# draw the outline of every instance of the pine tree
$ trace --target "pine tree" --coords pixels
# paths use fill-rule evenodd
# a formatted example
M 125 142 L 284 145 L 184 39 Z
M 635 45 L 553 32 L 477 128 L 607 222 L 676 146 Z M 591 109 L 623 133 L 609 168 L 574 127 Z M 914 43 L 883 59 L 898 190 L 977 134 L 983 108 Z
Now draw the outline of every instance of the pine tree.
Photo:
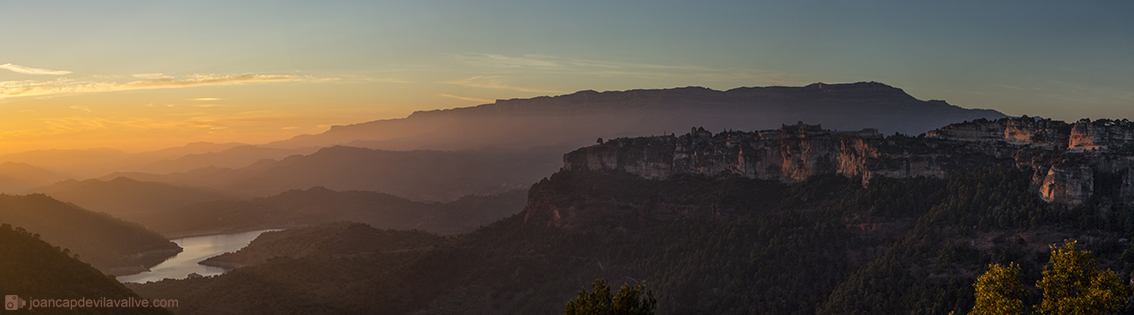
M 592 291 L 588 293 L 585 289 L 579 291 L 577 298 L 573 301 L 568 302 L 566 306 L 565 315 L 653 315 L 656 308 L 656 300 L 651 291 L 647 290 L 642 283 L 624 284 L 614 297 L 610 293 L 610 288 L 605 279 L 597 279 L 592 286 Z

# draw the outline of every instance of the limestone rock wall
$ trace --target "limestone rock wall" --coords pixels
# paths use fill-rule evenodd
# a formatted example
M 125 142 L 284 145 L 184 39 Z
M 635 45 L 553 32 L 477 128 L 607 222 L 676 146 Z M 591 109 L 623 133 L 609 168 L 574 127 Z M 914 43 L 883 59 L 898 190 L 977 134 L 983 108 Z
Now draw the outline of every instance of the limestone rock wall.
M 837 132 L 806 124 L 784 125 L 780 129 L 749 132 L 730 131 L 714 134 L 703 129 L 694 129 L 686 135 L 637 138 L 620 138 L 564 154 L 565 170 L 618 170 L 653 179 L 664 179 L 675 174 L 689 173 L 713 176 L 728 174 L 753 178 L 794 182 L 816 175 L 832 173 L 862 178 L 865 184 L 875 176 L 905 178 L 922 176 L 941 178 L 948 174 L 996 164 L 1010 165 L 1034 171 L 1032 188 L 1046 201 L 1074 205 L 1080 204 L 1095 192 L 1095 176 L 1100 173 L 1121 175 L 1120 197 L 1122 202 L 1134 202 L 1134 125 L 1126 121 L 1101 120 L 1093 122 L 1084 120 L 1072 125 L 1059 121 L 1024 118 L 992 120 L 980 120 L 947 126 L 920 137 L 895 136 L 884 138 L 872 130 Z
M 1079 149 L 1083 150 L 1120 148 L 1134 144 L 1134 128 L 1129 121 L 1102 120 L 1094 122 L 1087 120 L 1082 120 L 1074 125 L 1070 132 L 1070 140 L 1069 147 L 1073 149 Z

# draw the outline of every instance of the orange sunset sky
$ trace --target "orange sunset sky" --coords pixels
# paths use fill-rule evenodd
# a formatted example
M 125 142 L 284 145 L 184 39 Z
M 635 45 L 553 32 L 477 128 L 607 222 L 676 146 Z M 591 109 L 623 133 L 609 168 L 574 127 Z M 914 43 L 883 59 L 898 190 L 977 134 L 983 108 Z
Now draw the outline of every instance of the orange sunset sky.
M 0 27 L 6 30 L 0 48 L 0 154 L 29 150 L 107 147 L 134 153 L 200 141 L 261 143 L 325 131 L 332 125 L 404 117 L 417 110 L 472 106 L 502 99 L 564 94 L 586 89 L 607 90 L 701 86 L 723 90 L 734 87 L 877 81 L 898 87 L 921 99 L 941 99 L 966 108 L 994 108 L 1012 116 L 1023 114 L 1069 120 L 1084 118 L 1130 118 L 1134 113 L 1134 24 L 1126 15 L 1134 10 L 1130 1 L 1087 4 L 1036 1 L 917 3 L 882 1 L 861 3 L 728 1 L 599 1 L 535 3 L 528 1 L 415 1 L 406 4 L 383 1 L 202 1 L 15 1 L 0 11 Z

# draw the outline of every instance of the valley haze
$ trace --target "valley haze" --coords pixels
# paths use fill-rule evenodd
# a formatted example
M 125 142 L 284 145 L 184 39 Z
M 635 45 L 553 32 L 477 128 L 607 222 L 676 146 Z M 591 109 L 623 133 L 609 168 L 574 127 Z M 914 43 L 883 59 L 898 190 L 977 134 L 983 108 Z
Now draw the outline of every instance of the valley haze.
M 896 87 L 877 82 L 714 90 L 698 87 L 600 92 L 586 91 L 443 110 L 418 111 L 407 117 L 332 127 L 329 131 L 256 145 L 200 142 L 151 152 L 130 153 L 109 149 L 28 151 L 1 156 L 0 174 L 5 192 L 0 219 L 72 251 L 103 274 L 128 275 L 148 270 L 182 250 L 165 238 L 274 229 L 237 251 L 204 258 L 197 263 L 229 271 L 215 276 L 190 275 L 125 286 L 143 298 L 186 300 L 175 314 L 210 314 L 222 311 L 342 313 L 553 313 L 588 279 L 607 278 L 619 284 L 646 280 L 659 295 L 659 313 L 728 312 L 784 313 L 789 308 L 813 313 L 880 312 L 876 305 L 852 302 L 877 297 L 850 284 L 860 277 L 911 277 L 883 284 L 883 289 L 915 292 L 964 291 L 980 264 L 1012 244 L 1025 244 L 1014 257 L 1039 257 L 1038 243 L 1067 238 L 1101 239 L 1112 244 L 1128 232 L 1123 220 L 1134 221 L 1134 149 L 1134 122 L 1105 119 L 1068 122 L 1036 117 L 1011 117 L 992 109 L 966 109 L 938 100 L 921 100 Z M 912 250 L 967 254 L 932 258 L 932 268 L 960 268 L 943 274 L 878 271 L 877 264 L 896 262 L 904 268 L 923 264 L 923 256 L 902 254 Z M 965 310 L 973 304 L 971 295 L 910 297 L 936 303 L 922 311 Z M 1104 225 L 1099 229 L 1062 226 L 1071 213 Z M 762 296 L 783 301 L 784 310 L 757 301 L 735 302 Z M 49 216 L 104 222 L 77 228 L 72 221 Z M 1118 264 L 1120 251 L 1104 252 L 1107 264 Z M 806 250 L 784 256 L 784 241 Z M 996 182 L 993 193 L 966 188 Z M 708 297 L 695 293 L 722 287 L 731 289 Z M 938 241 L 909 245 L 909 239 L 927 237 Z M 692 238 L 657 243 L 668 234 Z M 462 308 L 475 300 L 487 307 Z M 819 281 L 822 289 L 804 286 Z
M 993 305 L 1017 305 L 1019 313 L 1047 313 L 1054 304 L 1072 313 L 1134 313 L 1134 58 L 1134 1 L 1003 0 L 994 2 L 622 1 L 99 1 L 5 1 L 0 17 L 0 151 L 0 292 L 14 309 L 20 299 L 160 301 L 170 307 L 80 308 L 79 313 L 152 314 L 578 314 L 607 307 L 636 314 L 975 314 Z M 1069 287 L 1063 302 L 1053 304 L 1053 286 Z

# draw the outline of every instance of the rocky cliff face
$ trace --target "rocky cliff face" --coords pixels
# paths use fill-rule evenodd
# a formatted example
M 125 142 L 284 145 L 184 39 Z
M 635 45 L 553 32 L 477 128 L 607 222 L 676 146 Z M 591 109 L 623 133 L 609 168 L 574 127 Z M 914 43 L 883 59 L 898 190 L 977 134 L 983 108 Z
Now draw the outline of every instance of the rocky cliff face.
M 1085 119 L 1075 124 L 1070 133 L 1070 140 L 1069 147 L 1073 149 L 1089 150 L 1096 149 L 1106 150 L 1112 148 L 1122 148 L 1134 142 L 1134 123 L 1124 120 L 1120 121 L 1108 120 L 1101 120 L 1093 122 Z
M 667 136 L 643 138 L 621 138 L 599 145 L 583 148 L 567 154 L 564 158 L 564 169 L 580 169 L 595 170 L 612 169 L 624 171 L 653 179 L 664 179 L 676 173 L 692 173 L 708 175 L 735 174 L 751 178 L 799 181 L 816 174 L 835 172 L 852 176 L 863 175 L 862 158 L 877 156 L 877 149 L 866 143 L 871 139 L 880 139 L 875 129 L 849 133 L 841 133 L 822 130 L 820 126 L 805 125 L 801 123 L 776 130 L 749 132 L 726 131 L 715 135 L 703 129 L 693 129 L 690 133 L 680 136 Z
M 1076 205 L 1091 197 L 1095 190 L 1096 174 L 1110 174 L 1122 177 L 1119 196 L 1122 202 L 1134 202 L 1134 125 L 1127 121 L 1100 120 L 1093 122 L 1085 120 L 1072 124 L 1050 120 L 1023 118 L 989 121 L 984 119 L 946 126 L 920 137 L 892 136 L 885 139 L 872 129 L 852 132 L 837 132 L 806 124 L 784 125 L 780 129 L 749 132 L 728 131 L 716 134 L 697 128 L 686 135 L 617 139 L 571 152 L 564 156 L 564 170 L 619 170 L 652 179 L 663 179 L 685 173 L 714 176 L 728 174 L 752 178 L 796 182 L 815 175 L 833 173 L 851 177 L 861 177 L 865 184 L 875 176 L 905 178 L 922 176 L 939 178 L 949 174 L 992 165 L 1009 165 L 1034 171 L 1032 188 L 1048 202 Z
M 949 125 L 926 133 L 930 137 L 958 140 L 979 141 L 1002 141 L 1016 145 L 1026 145 L 1039 146 L 1048 148 L 1067 147 L 1069 133 L 1072 125 L 1060 121 L 1028 119 L 1025 115 L 1022 119 L 1003 119 L 991 121 L 981 119 L 970 122 Z

